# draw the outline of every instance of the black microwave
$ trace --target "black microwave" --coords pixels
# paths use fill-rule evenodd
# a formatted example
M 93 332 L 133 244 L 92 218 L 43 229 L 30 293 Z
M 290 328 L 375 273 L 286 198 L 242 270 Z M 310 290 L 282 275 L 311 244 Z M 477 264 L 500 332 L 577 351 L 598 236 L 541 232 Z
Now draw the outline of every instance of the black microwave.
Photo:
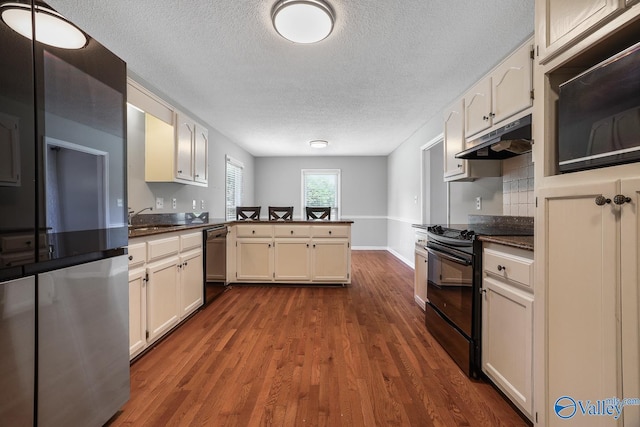
M 559 171 L 563 173 L 640 161 L 640 42 L 602 62 L 564 83 L 560 85 L 558 105 L 558 161 Z

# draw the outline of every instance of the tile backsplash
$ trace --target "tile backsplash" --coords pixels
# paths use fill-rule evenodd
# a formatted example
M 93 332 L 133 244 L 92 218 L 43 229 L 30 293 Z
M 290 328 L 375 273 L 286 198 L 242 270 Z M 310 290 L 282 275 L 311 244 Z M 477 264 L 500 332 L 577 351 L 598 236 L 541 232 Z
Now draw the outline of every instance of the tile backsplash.
M 503 215 L 524 216 L 534 216 L 535 212 L 534 181 L 534 166 L 532 160 L 532 153 L 531 152 L 503 160 Z

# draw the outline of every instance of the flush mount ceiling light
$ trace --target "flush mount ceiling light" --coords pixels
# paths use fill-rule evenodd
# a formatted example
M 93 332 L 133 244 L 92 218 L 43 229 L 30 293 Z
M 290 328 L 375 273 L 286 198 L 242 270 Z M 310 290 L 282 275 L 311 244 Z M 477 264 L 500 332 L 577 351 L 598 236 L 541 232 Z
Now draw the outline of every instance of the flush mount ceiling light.
M 328 141 L 324 140 L 313 140 L 309 142 L 309 145 L 313 148 L 326 148 L 328 145 Z
M 48 8 L 41 5 L 35 5 L 36 41 L 52 46 L 67 49 L 80 49 L 86 45 L 87 39 L 84 33 L 58 13 Z M 0 6 L 1 13 L 0 14 L 2 21 L 15 31 L 28 39 L 32 39 L 32 26 L 31 9 L 29 5 L 20 3 L 6 3 Z
M 333 11 L 329 5 L 322 0 L 280 0 L 274 6 L 272 10 L 272 19 L 274 27 L 281 36 L 293 42 L 304 44 L 314 43 L 325 39 L 332 31 L 335 19 Z

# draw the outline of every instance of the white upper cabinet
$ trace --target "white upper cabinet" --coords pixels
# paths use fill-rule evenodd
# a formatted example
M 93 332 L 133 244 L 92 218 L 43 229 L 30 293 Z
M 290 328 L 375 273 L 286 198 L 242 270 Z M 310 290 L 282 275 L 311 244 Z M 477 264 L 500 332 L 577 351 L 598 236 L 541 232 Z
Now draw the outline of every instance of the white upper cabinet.
M 471 88 L 464 96 L 465 108 L 465 135 L 468 140 L 493 126 L 502 124 L 503 121 L 528 108 L 533 105 L 533 96 L 532 92 L 533 78 L 532 70 L 533 66 L 532 54 L 533 48 L 531 39 L 510 55 L 502 62 L 488 75 Z
M 540 63 L 544 63 L 589 34 L 593 30 L 613 16 L 618 11 L 625 7 L 625 0 L 537 0 L 536 5 L 536 32 Z M 633 3 L 627 0 L 627 4 Z
M 20 170 L 19 145 L 19 122 L 18 118 L 0 112 L 0 186 L 20 186 Z
M 176 172 L 176 178 L 192 181 L 194 178 L 194 167 L 193 163 L 194 143 L 196 133 L 195 128 L 195 122 L 191 119 L 181 113 L 177 113 L 176 118 L 176 158 L 175 162 Z
M 145 182 L 175 182 L 203 186 L 207 186 L 208 180 L 208 130 L 183 113 L 178 111 L 133 81 L 129 80 L 128 85 L 128 102 L 145 113 Z
M 470 136 L 474 135 L 490 127 L 491 123 L 492 106 L 491 99 L 491 77 L 489 76 L 480 81 L 464 95 L 465 115 L 465 135 Z
M 194 181 L 200 183 L 207 184 L 208 180 L 208 130 L 202 126 L 196 125 L 196 130 L 194 138 Z
M 532 71 L 533 67 L 533 47 L 531 43 L 527 43 L 516 51 L 496 68 L 491 77 L 492 103 L 493 101 L 492 110 L 490 116 L 494 125 L 532 106 L 533 102 L 532 90 L 533 88 L 533 75 Z
M 455 158 L 455 154 L 463 151 L 465 146 L 464 133 L 464 108 L 463 101 L 459 100 L 451 106 L 445 110 L 444 117 L 444 145 L 445 150 L 444 167 L 444 176 L 445 180 L 453 176 L 459 175 L 464 173 L 465 161 Z

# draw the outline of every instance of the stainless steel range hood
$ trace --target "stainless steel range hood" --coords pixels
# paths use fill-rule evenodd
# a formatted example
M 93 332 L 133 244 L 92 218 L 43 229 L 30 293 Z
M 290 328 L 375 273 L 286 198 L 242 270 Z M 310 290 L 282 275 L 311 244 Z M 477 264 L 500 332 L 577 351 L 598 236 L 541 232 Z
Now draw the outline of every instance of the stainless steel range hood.
M 456 158 L 465 159 L 485 159 L 489 160 L 504 159 L 531 151 L 532 142 L 531 123 L 531 115 L 527 115 L 479 137 L 472 142 L 473 147 L 459 153 L 455 155 Z

